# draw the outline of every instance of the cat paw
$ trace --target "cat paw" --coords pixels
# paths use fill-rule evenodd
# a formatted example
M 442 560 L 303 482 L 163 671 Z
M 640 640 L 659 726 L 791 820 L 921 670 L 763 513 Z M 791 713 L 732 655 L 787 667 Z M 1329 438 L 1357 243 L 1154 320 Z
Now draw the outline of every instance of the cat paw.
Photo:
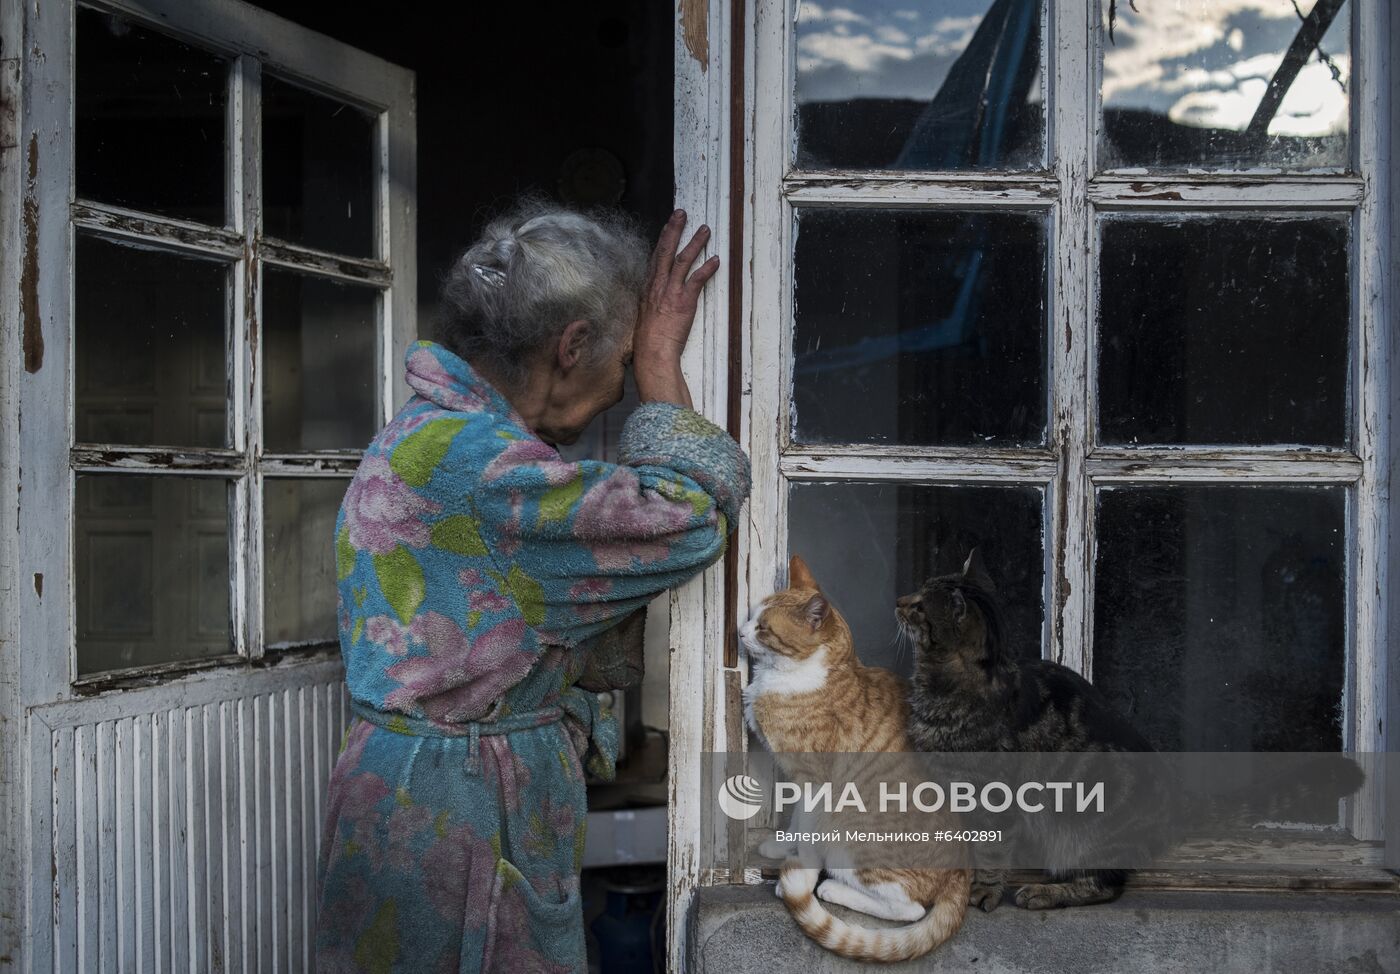
M 815 894 L 818 898 L 827 902 L 842 904 L 841 894 L 836 889 L 837 884 L 835 880 L 829 878 L 822 881 L 816 888 Z
M 1005 885 L 1001 883 L 987 884 L 973 883 L 970 889 L 969 904 L 985 912 L 990 913 L 1000 905 L 1004 896 Z
M 1014 900 L 1017 906 L 1030 910 L 1040 910 L 1056 908 L 1059 904 L 1056 887 L 1046 884 L 1029 884 L 1019 888 L 1015 893 Z

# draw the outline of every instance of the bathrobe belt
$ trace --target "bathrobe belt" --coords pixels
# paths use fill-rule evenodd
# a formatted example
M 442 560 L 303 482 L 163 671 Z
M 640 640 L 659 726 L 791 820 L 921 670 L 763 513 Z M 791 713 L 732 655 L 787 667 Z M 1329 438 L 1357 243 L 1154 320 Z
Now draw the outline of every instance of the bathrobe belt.
M 394 712 L 384 711 L 358 700 L 352 700 L 351 709 L 355 716 L 394 733 L 420 737 L 463 738 L 468 739 L 468 751 L 463 770 L 470 775 L 479 775 L 481 771 L 479 741 L 481 736 L 506 735 L 564 721 L 581 763 L 597 776 L 610 780 L 615 773 L 618 732 L 615 716 L 599 700 L 598 695 L 571 685 L 563 690 L 555 703 L 535 710 L 502 715 L 493 719 L 455 723 L 441 722 Z

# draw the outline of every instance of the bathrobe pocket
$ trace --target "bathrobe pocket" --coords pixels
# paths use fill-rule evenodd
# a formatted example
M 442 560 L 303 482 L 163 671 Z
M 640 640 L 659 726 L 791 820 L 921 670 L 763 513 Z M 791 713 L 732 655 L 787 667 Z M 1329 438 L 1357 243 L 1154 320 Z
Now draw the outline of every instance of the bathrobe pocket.
M 512 863 L 501 858 L 497 863 L 490 907 L 482 969 L 487 974 L 519 974 L 523 972 L 586 972 L 586 952 L 580 896 L 576 881 L 563 900 L 541 895 Z

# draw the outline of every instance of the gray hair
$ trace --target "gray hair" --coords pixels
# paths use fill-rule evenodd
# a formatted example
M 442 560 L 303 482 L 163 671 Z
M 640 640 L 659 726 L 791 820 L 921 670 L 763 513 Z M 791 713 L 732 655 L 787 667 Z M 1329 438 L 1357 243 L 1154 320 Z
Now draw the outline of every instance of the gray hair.
M 647 244 L 632 220 L 619 212 L 581 213 L 530 198 L 488 224 L 480 239 L 458 258 L 442 286 L 443 314 L 438 328 L 444 345 L 468 360 L 484 361 L 501 381 L 514 386 L 524 379 L 530 359 L 556 341 L 568 323 L 583 318 L 595 326 L 590 354 L 595 360 L 612 347 L 633 327 L 646 272 Z

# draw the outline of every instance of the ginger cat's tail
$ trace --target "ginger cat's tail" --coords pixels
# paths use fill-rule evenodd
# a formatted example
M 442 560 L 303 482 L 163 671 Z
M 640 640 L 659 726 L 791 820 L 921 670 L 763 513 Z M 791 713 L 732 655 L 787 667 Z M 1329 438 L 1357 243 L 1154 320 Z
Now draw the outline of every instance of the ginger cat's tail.
M 806 935 L 827 949 L 846 958 L 870 962 L 895 962 L 919 957 L 931 951 L 953 936 L 961 926 L 968 907 L 967 889 L 955 883 L 928 910 L 923 918 L 900 927 L 874 929 L 847 923 L 829 912 L 814 893 L 820 870 L 788 864 L 782 867 L 779 882 L 783 901 L 796 922 Z

